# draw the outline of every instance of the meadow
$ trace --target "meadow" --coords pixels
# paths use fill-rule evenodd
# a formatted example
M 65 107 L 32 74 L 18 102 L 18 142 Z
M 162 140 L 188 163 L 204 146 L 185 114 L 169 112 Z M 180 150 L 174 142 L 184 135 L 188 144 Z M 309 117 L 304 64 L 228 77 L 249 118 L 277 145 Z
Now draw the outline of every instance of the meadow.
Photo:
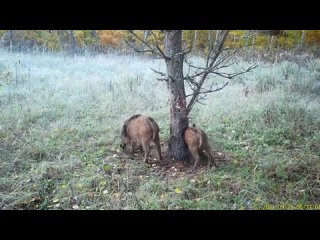
M 124 55 L 113 53 L 101 55 L 65 56 L 61 54 L 15 53 L 0 50 L 0 209 L 228 209 L 320 209 L 320 59 L 311 59 L 301 62 L 289 61 L 273 62 L 255 61 L 260 66 L 251 72 L 234 79 L 221 91 L 207 95 L 203 105 L 196 105 L 190 115 L 190 120 L 207 133 L 215 156 L 219 159 L 217 168 L 207 168 L 205 164 L 192 174 L 178 164 L 166 167 L 154 161 L 150 164 L 143 163 L 143 152 L 131 156 L 119 147 L 121 130 L 124 120 L 137 113 L 151 116 L 159 123 L 162 149 L 164 153 L 169 135 L 169 113 L 168 90 L 165 83 L 155 80 L 159 76 L 150 69 L 165 71 L 165 61 L 138 56 Z M 237 64 L 230 67 L 230 71 L 252 64 L 238 58 Z M 244 83 L 249 87 L 248 97 L 243 93 Z M 219 84 L 226 80 L 211 77 Z M 193 57 L 193 61 L 199 63 L 204 60 Z

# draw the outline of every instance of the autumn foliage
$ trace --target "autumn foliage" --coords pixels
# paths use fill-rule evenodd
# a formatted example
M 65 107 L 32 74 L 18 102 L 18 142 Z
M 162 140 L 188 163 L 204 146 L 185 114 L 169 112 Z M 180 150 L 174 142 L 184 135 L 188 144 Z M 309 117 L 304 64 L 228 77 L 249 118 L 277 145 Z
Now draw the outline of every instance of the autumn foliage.
M 100 50 L 105 48 L 107 49 L 112 48 L 122 50 L 129 50 L 128 45 L 124 44 L 126 39 L 138 48 L 143 48 L 142 44 L 130 35 L 129 31 L 123 30 L 0 30 L 1 45 L 4 47 L 12 47 L 25 45 L 25 48 L 41 48 L 50 51 L 59 51 L 65 49 L 64 45 L 68 44 L 72 45 L 70 41 L 75 41 L 78 48 L 83 49 L 94 46 L 99 46 Z M 254 31 L 250 30 L 231 30 L 225 42 L 225 47 L 239 49 L 248 46 L 252 49 L 259 50 L 267 50 L 271 49 L 276 50 L 287 50 L 304 47 L 310 49 L 317 49 L 320 45 L 320 30 L 260 30 Z M 200 54 L 207 51 L 210 45 L 214 42 L 217 30 L 183 30 L 183 47 L 192 49 L 194 54 Z M 144 30 L 136 30 L 135 33 L 142 39 L 151 45 L 156 44 L 163 50 L 163 42 L 164 38 L 163 31 L 157 30 L 150 31 Z M 71 33 L 73 37 L 70 37 L 70 31 Z

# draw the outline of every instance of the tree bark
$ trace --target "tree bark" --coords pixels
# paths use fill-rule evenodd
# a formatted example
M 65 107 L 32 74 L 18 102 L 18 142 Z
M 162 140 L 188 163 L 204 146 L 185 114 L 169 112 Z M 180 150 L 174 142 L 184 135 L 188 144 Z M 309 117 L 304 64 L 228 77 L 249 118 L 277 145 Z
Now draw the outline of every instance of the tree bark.
M 192 54 L 195 55 L 197 46 L 197 30 L 195 30 L 193 44 L 192 50 Z
M 92 30 L 91 33 L 91 37 L 95 39 L 97 39 L 97 31 L 96 30 Z
M 147 42 L 147 37 L 149 36 L 150 30 L 144 30 L 144 34 L 143 41 L 146 42 Z M 145 44 L 142 43 L 141 49 L 144 50 L 145 48 Z
M 301 38 L 300 42 L 300 46 L 304 46 L 305 42 L 305 30 L 302 30 Z
M 72 54 L 75 54 L 77 51 L 77 43 L 72 30 L 67 30 L 68 37 L 71 42 L 71 46 L 70 50 Z
M 167 57 L 166 62 L 168 79 L 169 83 L 170 101 L 170 137 L 168 149 L 168 155 L 176 160 L 187 160 L 189 156 L 187 146 L 184 140 L 184 133 L 188 125 L 188 121 L 186 107 L 186 98 L 183 75 L 183 61 L 184 55 L 181 54 L 182 50 L 182 30 L 177 30 L 169 31 L 169 30 L 165 32 L 165 53 Z

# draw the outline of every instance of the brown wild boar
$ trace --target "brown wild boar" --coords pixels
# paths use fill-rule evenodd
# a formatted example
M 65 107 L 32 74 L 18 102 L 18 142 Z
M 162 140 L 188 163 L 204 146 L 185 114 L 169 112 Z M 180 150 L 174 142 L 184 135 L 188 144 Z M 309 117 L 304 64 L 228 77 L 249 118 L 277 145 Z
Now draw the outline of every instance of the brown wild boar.
M 213 157 L 211 153 L 211 149 L 206 135 L 203 131 L 198 128 L 197 129 L 193 123 L 193 127 L 188 127 L 185 132 L 184 134 L 184 138 L 190 152 L 194 158 L 195 162 L 193 166 L 193 171 L 196 167 L 200 159 L 200 155 L 206 154 L 205 155 L 207 156 L 208 160 L 208 167 L 210 166 L 210 162 L 213 161 L 213 162 L 216 167 L 216 164 Z
M 125 121 L 122 129 L 121 136 L 121 142 L 120 146 L 124 149 L 130 146 L 130 152 L 132 153 L 136 147 L 142 147 L 145 153 L 144 162 L 147 163 L 150 150 L 151 143 L 153 142 L 156 146 L 158 154 L 159 160 L 162 160 L 163 158 L 161 154 L 160 140 L 159 137 L 159 126 L 153 118 L 139 114 L 138 114 L 131 117 Z

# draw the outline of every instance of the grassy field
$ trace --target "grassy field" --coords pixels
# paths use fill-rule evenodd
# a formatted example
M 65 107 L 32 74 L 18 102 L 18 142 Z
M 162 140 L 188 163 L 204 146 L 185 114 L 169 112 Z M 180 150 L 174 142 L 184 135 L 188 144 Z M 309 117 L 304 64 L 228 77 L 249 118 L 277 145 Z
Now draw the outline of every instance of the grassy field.
M 267 209 L 278 208 L 320 209 L 320 95 L 319 91 L 320 69 L 320 59 L 306 61 L 299 65 L 293 62 L 282 62 L 275 64 L 258 62 L 259 67 L 252 72 L 235 79 L 222 91 L 208 95 L 204 105 L 196 105 L 191 114 L 191 121 L 207 132 L 214 153 L 219 161 L 216 169 L 203 166 L 193 173 L 189 173 L 180 164 L 165 166 L 156 161 L 151 164 L 144 164 L 142 152 L 131 156 L 119 149 L 121 128 L 124 120 L 136 113 L 151 115 L 161 127 L 160 137 L 164 154 L 169 134 L 169 117 L 168 94 L 165 83 L 154 80 L 157 76 L 149 68 L 165 71 L 164 61 L 144 58 L 111 54 L 107 55 L 68 57 L 60 55 L 9 53 L 2 51 L 0 55 L 0 209 Z M 250 87 L 247 98 L 242 91 L 244 82 Z M 240 62 L 233 69 L 248 66 L 248 62 Z

